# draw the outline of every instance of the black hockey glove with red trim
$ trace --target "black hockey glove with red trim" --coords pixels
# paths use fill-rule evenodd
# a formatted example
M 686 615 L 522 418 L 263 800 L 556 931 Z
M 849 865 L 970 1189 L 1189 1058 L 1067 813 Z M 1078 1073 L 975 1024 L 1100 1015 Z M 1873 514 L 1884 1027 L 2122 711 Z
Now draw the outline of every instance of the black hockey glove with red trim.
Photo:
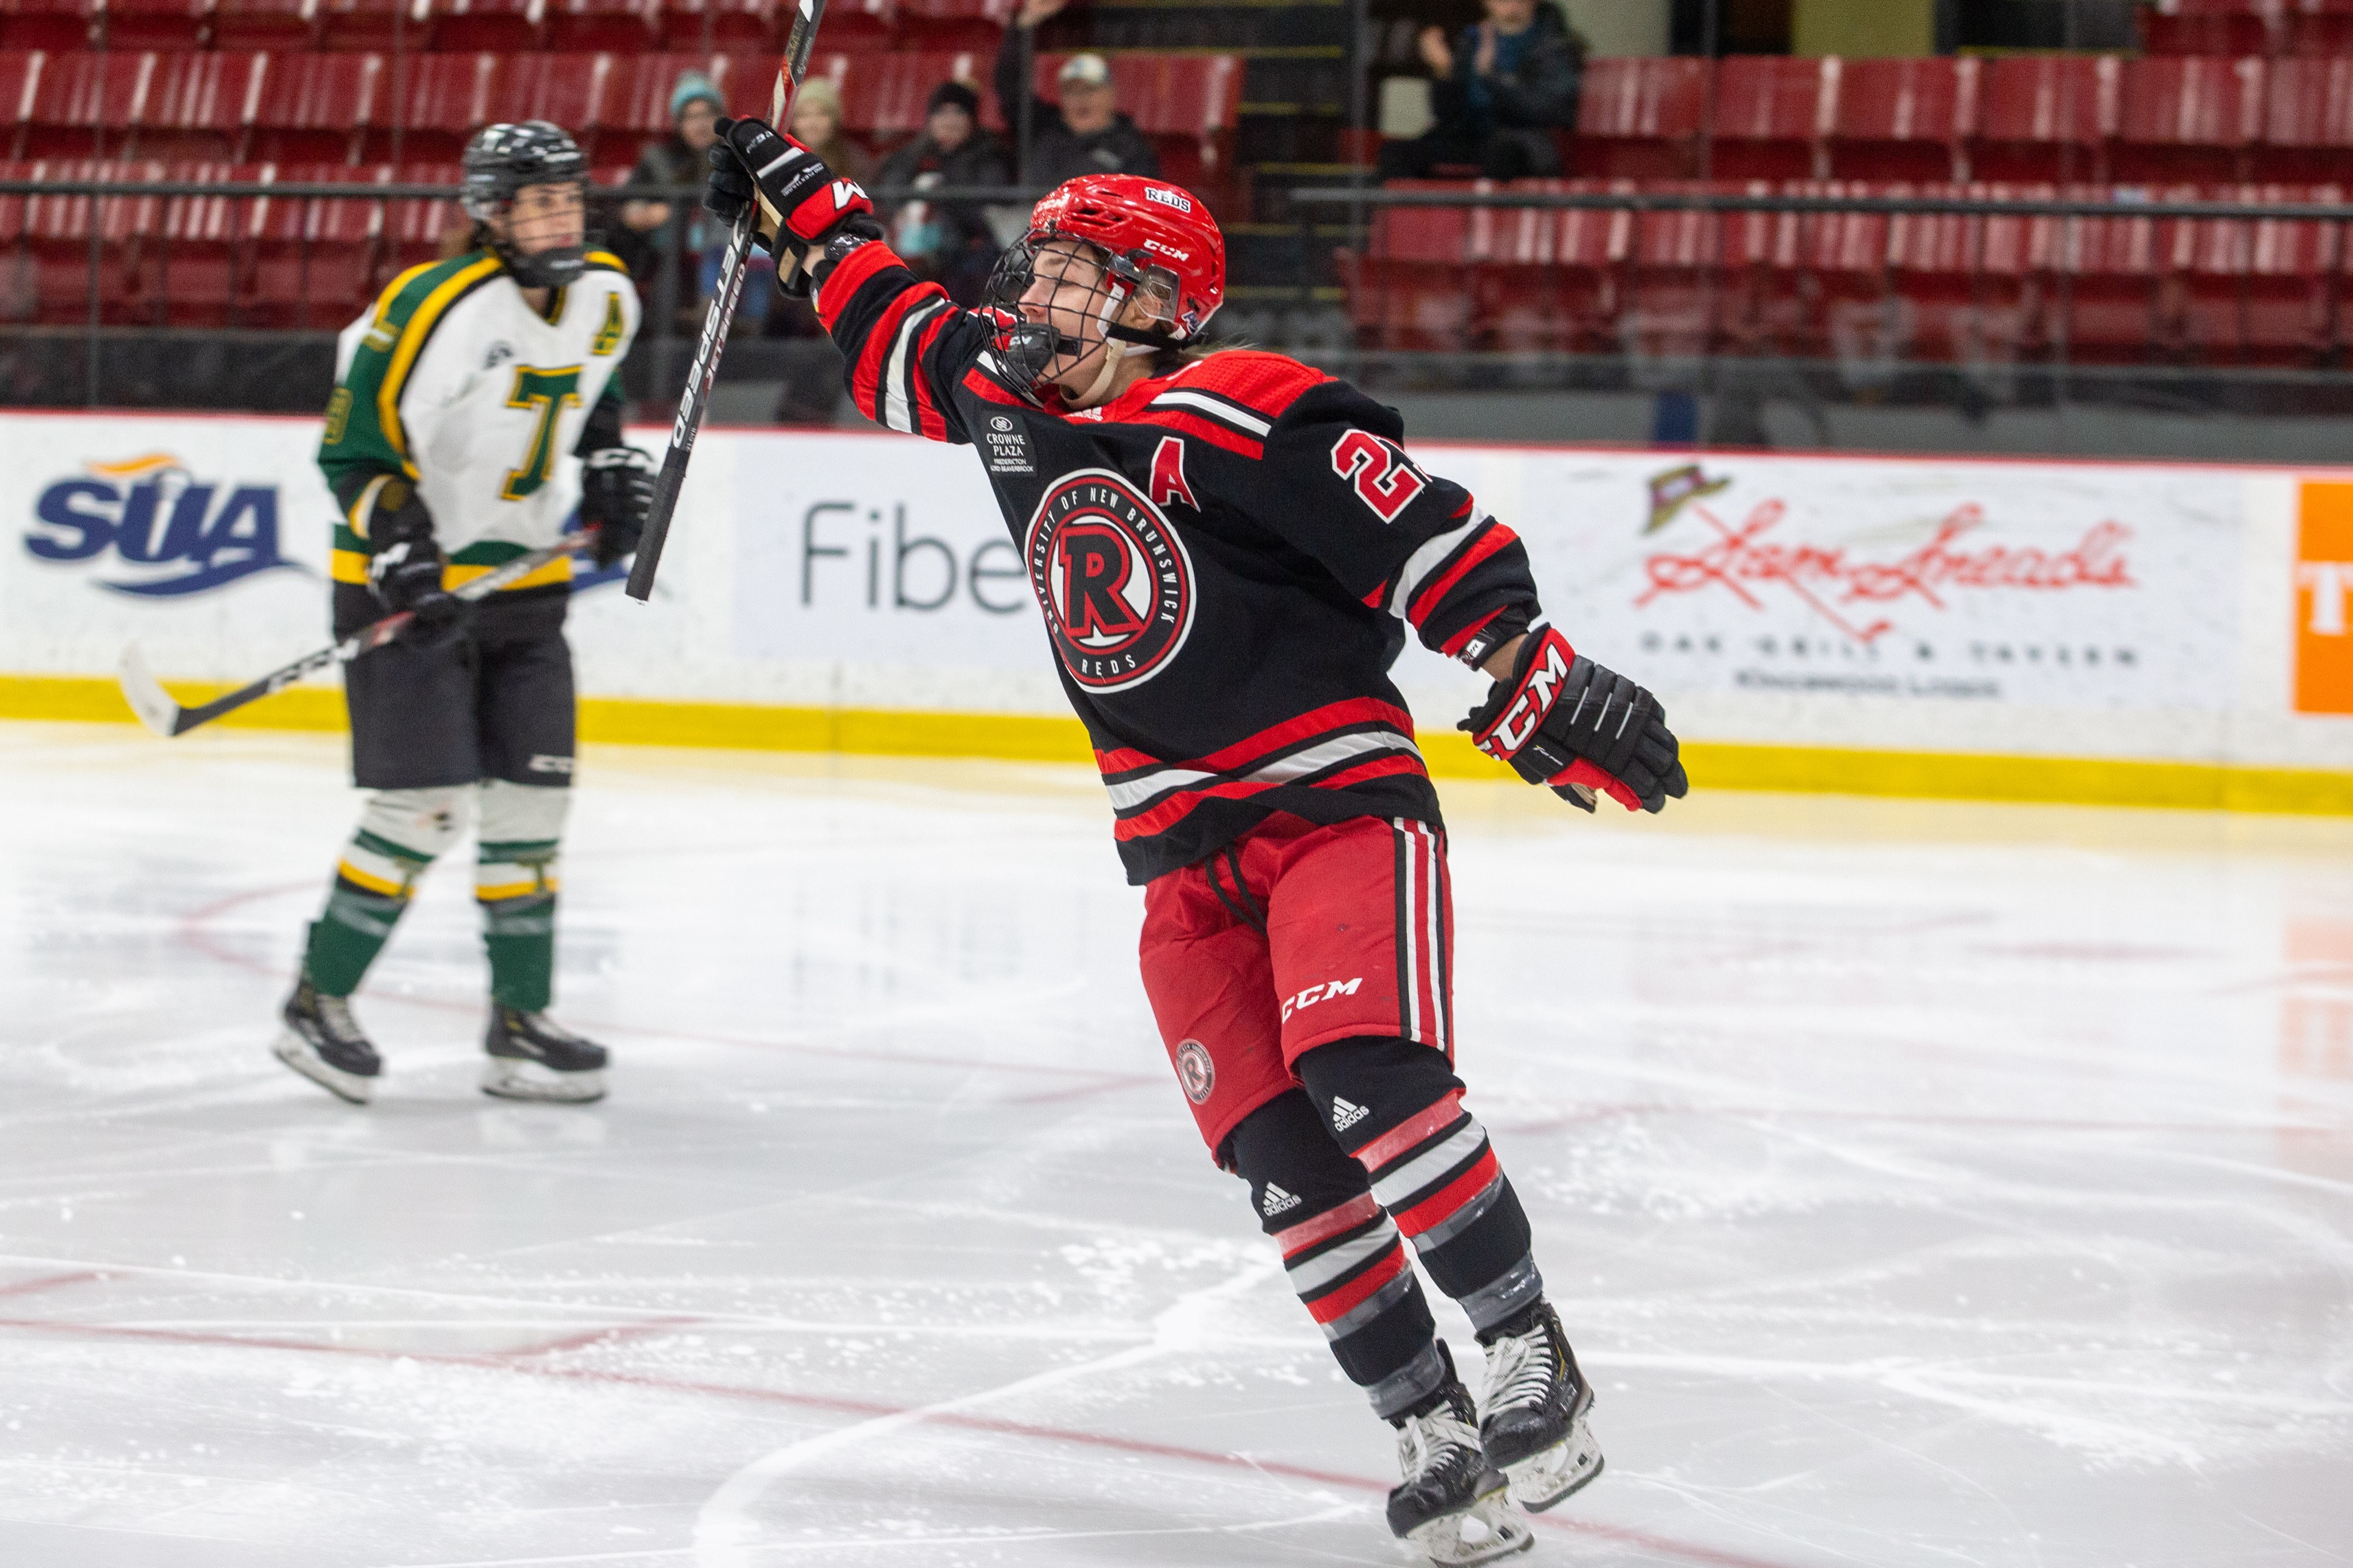
M 582 523 L 598 528 L 594 559 L 598 569 L 610 567 L 637 550 L 652 501 L 655 485 L 655 466 L 648 454 L 630 447 L 611 447 L 592 451 L 584 457 L 579 512 Z
M 443 589 L 444 555 L 434 537 L 431 515 L 407 479 L 393 477 L 382 482 L 369 511 L 367 534 L 372 552 L 368 564 L 368 587 L 390 613 L 408 612 L 414 618 L 401 635 L 403 640 L 426 647 L 440 647 L 456 638 L 465 604 Z
M 1551 786 L 1564 798 L 1591 812 L 1595 790 L 1608 794 L 1629 810 L 1661 811 L 1669 796 L 1683 798 L 1689 789 L 1676 739 L 1665 725 L 1663 710 L 1653 695 L 1633 681 L 1577 655 L 1557 630 L 1540 623 L 1521 641 L 1510 678 L 1494 682 L 1487 700 L 1457 725 L 1471 733 L 1480 749 L 1510 764 L 1525 781 Z
M 781 217 L 778 243 L 797 257 L 821 244 L 838 226 L 863 215 L 871 217 L 874 206 L 859 183 L 837 175 L 813 151 L 761 121 L 721 119 L 715 128 L 721 140 L 710 150 L 711 171 L 703 205 L 716 216 L 732 225 L 756 195 Z

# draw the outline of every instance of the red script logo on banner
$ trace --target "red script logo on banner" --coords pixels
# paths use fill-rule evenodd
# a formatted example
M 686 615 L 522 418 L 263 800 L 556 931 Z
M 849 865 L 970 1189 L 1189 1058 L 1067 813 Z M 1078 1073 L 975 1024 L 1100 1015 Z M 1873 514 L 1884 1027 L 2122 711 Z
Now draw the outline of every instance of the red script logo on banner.
M 2136 587 L 2125 550 L 2132 530 L 2109 520 L 2094 525 L 2069 549 L 2054 552 L 2030 546 L 1989 545 L 1973 552 L 1956 548 L 1956 541 L 1984 523 L 1982 510 L 1974 503 L 1960 505 L 1940 521 L 1931 541 L 1897 559 L 1875 561 L 1852 554 L 1844 547 L 1779 543 L 1765 537 L 1782 522 L 1788 509 L 1779 499 L 1761 501 L 1736 530 L 1703 505 L 1690 508 L 1717 536 L 1694 553 L 1659 552 L 1643 564 L 1650 585 L 1634 601 L 1639 608 L 1667 594 L 1693 593 L 1719 585 L 1753 608 L 1762 608 L 1761 586 L 1777 584 L 1852 639 L 1868 645 L 1894 626 L 1883 616 L 1858 626 L 1840 606 L 1883 604 L 1916 597 L 1936 610 L 1947 607 L 1944 595 L 1959 589 L 2037 592 Z

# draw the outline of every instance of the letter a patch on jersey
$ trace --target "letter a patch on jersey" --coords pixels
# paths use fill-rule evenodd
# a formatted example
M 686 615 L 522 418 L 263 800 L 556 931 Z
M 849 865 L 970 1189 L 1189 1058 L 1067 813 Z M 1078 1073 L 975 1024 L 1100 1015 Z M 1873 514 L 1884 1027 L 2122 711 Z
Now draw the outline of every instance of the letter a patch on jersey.
M 1180 437 L 1170 436 L 1161 438 L 1154 457 L 1150 492 L 1155 505 L 1181 504 L 1197 511 L 1200 510 L 1187 480 L 1184 470 L 1184 443 Z

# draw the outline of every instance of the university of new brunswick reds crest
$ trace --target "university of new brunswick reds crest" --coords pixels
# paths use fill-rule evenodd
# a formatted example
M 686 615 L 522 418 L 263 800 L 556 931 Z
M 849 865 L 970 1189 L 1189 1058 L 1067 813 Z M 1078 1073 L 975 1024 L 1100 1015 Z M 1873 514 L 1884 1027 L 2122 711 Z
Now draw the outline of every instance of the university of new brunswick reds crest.
M 1214 1064 L 1207 1049 L 1199 1040 L 1187 1038 L 1180 1043 L 1173 1059 L 1182 1088 L 1191 1102 L 1197 1105 L 1206 1104 L 1215 1087 Z
M 1126 478 L 1111 470 L 1087 469 L 1065 476 L 1050 488 L 1029 522 L 1024 542 L 1028 569 L 1058 652 L 1071 677 L 1086 690 L 1109 693 L 1149 680 L 1174 658 L 1187 639 L 1195 615 L 1196 598 L 1189 556 L 1169 521 Z

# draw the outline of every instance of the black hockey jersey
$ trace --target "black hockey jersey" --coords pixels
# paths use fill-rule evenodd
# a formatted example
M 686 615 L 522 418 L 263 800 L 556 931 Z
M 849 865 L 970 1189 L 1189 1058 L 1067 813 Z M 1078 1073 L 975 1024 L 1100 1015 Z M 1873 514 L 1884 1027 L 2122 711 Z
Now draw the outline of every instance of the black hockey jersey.
M 1372 815 L 1440 824 L 1438 805 L 1402 699 L 1387 676 L 1410 626 L 1428 647 L 1475 664 L 1538 614 L 1524 546 L 1458 485 L 1417 468 L 1399 446 L 1399 416 L 1351 386 L 1280 354 L 1219 352 L 1135 385 L 1108 405 L 1075 413 L 1042 407 L 1001 376 L 990 350 L 998 328 L 987 312 L 961 310 L 877 241 L 855 248 L 823 278 L 818 310 L 847 360 L 847 383 L 860 410 L 888 428 L 976 447 L 1041 608 L 1067 694 L 1088 731 L 1116 816 L 1115 837 L 1130 882 L 1140 883 L 1207 857 L 1274 812 L 1324 824 Z

